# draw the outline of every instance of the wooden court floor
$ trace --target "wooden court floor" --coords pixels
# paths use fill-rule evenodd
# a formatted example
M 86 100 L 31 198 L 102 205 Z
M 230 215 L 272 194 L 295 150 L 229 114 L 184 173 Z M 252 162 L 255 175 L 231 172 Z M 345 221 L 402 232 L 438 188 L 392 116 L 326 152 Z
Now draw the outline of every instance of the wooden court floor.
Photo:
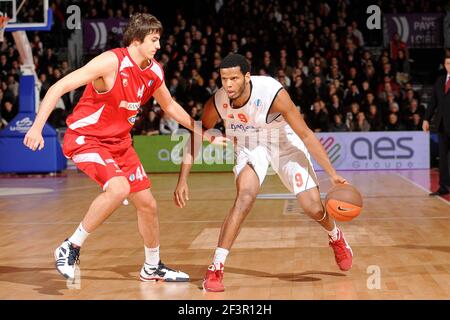
M 192 174 L 190 178 L 191 199 L 186 209 L 177 209 L 171 198 L 178 176 L 174 174 L 151 174 L 154 195 L 158 199 L 161 230 L 161 257 L 166 264 L 189 273 L 192 280 L 188 283 L 144 283 L 137 280 L 144 258 L 143 245 L 138 232 L 135 212 L 132 206 L 121 206 L 85 243 L 81 251 L 80 278 L 74 283 L 69 283 L 54 270 L 53 251 L 66 237 L 70 236 L 82 218 L 91 200 L 100 192 L 100 188 L 83 175 L 72 170 L 60 177 L 30 178 L 0 178 L 0 299 L 450 299 L 450 205 L 445 199 L 428 197 L 426 188 L 415 182 L 415 176 L 427 174 L 423 172 L 341 172 L 345 177 L 359 188 L 364 197 L 364 209 L 362 215 L 353 221 L 340 224 L 354 253 L 353 268 L 348 272 L 341 272 L 336 265 L 326 234 L 319 225 L 303 215 L 293 200 L 286 199 L 287 192 L 276 176 L 268 176 L 261 190 L 262 197 L 274 197 L 283 199 L 258 199 L 246 221 L 225 266 L 225 293 L 204 293 L 201 288 L 202 279 L 213 254 L 221 224 L 235 197 L 234 179 L 231 173 L 218 173 Z M 331 186 L 324 175 L 319 173 L 323 193 Z

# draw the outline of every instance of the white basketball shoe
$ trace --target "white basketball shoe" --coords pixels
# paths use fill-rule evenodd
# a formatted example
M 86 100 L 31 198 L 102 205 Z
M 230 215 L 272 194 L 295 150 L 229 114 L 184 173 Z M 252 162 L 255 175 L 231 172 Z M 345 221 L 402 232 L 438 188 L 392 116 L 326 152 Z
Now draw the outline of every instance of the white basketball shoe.
M 145 282 L 152 281 L 156 281 L 160 280 L 168 282 L 185 282 L 189 281 L 189 275 L 183 272 L 172 269 L 166 266 L 160 261 L 157 267 L 151 266 L 145 263 L 140 272 L 140 279 Z
M 80 248 L 74 248 L 67 238 L 54 252 L 55 264 L 57 271 L 67 279 L 74 279 L 75 275 L 76 264 L 80 264 L 79 263 Z

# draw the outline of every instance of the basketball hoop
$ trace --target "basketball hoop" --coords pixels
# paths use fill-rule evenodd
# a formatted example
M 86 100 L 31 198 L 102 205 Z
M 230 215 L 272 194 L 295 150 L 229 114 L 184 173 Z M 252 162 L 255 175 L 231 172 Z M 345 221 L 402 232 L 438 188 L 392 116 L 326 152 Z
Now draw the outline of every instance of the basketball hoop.
M 4 41 L 4 35 L 5 29 L 7 24 L 10 19 L 9 17 L 5 16 L 0 16 L 0 43 Z

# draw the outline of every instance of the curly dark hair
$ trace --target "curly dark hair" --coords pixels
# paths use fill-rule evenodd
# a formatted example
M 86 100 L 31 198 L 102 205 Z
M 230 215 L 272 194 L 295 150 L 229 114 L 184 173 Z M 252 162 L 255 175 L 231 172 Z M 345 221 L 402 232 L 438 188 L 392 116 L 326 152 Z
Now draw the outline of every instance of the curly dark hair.
M 240 70 L 244 75 L 251 70 L 251 67 L 247 60 L 243 55 L 237 54 L 232 53 L 232 54 L 227 55 L 222 61 L 219 67 L 221 69 L 225 68 L 240 67 Z

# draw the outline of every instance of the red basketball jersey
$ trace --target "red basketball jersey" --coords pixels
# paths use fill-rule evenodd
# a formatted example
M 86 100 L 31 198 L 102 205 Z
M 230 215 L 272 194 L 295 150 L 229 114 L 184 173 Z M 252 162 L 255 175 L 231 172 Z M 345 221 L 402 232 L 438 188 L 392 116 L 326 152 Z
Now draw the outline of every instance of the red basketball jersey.
M 127 48 L 117 48 L 110 51 L 118 57 L 118 68 L 113 87 L 108 92 L 99 92 L 94 88 L 93 83 L 87 84 L 84 92 L 73 112 L 67 119 L 68 132 L 74 132 L 78 135 L 98 137 L 99 139 L 112 138 L 130 138 L 130 131 L 135 122 L 136 116 L 139 111 L 141 105 L 148 101 L 155 91 L 164 82 L 164 75 L 162 67 L 152 58 L 151 64 L 142 70 L 133 60 L 129 54 Z

